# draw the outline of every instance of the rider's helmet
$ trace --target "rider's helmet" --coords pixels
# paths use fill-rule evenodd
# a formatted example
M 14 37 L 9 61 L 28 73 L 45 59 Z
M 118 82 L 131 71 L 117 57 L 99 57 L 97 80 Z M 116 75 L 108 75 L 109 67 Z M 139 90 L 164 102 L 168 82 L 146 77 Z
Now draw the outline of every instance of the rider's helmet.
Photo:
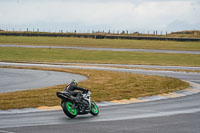
M 78 86 L 78 82 L 77 81 L 73 79 L 71 83 L 77 86 Z

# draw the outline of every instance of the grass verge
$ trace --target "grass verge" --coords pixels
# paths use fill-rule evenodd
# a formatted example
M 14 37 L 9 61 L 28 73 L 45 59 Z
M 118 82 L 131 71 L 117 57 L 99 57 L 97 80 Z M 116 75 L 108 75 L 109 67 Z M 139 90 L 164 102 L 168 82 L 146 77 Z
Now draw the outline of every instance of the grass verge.
M 158 53 L 136 52 L 130 52 L 108 51 L 93 51 L 85 50 L 63 49 L 53 49 L 31 48 L 13 48 L 3 47 L 1 48 L 0 49 L 0 61 L 22 62 L 48 62 L 57 63 L 61 62 L 76 63 L 88 63 L 121 64 L 134 64 L 155 65 L 161 65 L 182 66 L 200 66 L 200 55 L 190 54 Z
M 178 50 L 192 50 L 197 51 L 195 50 L 200 50 L 200 42 L 185 42 L 167 41 L 163 41 L 143 40 L 130 40 L 110 39 L 100 39 L 82 38 L 78 38 L 58 37 L 35 37 L 15 36 L 0 36 L 0 44 L 12 44 L 31 45 L 39 45 L 58 46 L 70 46 L 87 47 L 116 48 L 124 48 L 143 49 L 159 49 Z
M 92 99 L 97 102 L 102 101 L 107 101 L 134 98 L 148 96 L 159 94 L 166 93 L 183 89 L 188 88 L 189 84 L 178 79 L 166 77 L 154 76 L 138 74 L 127 73 L 123 72 L 113 72 L 109 71 L 91 70 L 71 69 L 51 68 L 29 67 L 10 67 L 8 68 L 29 69 L 50 70 L 57 71 L 75 73 L 84 75 L 88 77 L 88 80 L 83 81 L 78 84 L 83 87 L 88 88 L 92 91 Z M 62 91 L 65 85 L 56 86 L 39 89 L 22 91 L 6 93 L 0 93 L 0 108 L 1 110 L 26 108 L 44 106 L 53 106 L 60 105 L 60 101 L 55 95 L 57 91 Z

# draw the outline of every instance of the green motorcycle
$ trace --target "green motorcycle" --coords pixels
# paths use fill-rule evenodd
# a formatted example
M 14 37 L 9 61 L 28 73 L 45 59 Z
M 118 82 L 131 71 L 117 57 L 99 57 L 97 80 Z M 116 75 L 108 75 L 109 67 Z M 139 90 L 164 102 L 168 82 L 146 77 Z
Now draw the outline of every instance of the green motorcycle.
M 91 101 L 91 92 L 89 91 L 85 91 L 81 92 L 81 100 L 77 100 L 77 98 L 71 95 L 69 92 L 66 91 L 56 92 L 57 96 L 61 99 L 61 106 L 64 112 L 67 116 L 71 118 L 75 118 L 78 115 L 88 114 L 89 113 L 93 115 L 93 116 L 97 116 L 99 113 L 99 109 L 95 102 Z

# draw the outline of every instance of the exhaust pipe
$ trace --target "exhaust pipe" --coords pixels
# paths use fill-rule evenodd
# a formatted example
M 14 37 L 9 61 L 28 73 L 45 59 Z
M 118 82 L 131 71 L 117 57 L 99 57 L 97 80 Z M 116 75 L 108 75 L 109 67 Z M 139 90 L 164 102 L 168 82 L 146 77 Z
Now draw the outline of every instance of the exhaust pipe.
M 76 98 L 71 95 L 72 94 L 60 92 L 56 92 L 57 97 L 59 97 L 61 99 L 68 99 L 74 101 L 76 101 Z

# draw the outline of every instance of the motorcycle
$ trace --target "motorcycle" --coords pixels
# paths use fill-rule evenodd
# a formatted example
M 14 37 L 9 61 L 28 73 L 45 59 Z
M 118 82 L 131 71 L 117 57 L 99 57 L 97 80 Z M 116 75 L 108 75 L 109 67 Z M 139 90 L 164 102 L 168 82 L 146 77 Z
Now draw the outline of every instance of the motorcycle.
M 81 98 L 81 100 L 77 100 L 77 98 L 71 95 L 69 92 L 65 91 L 59 91 L 61 92 L 56 92 L 57 97 L 61 99 L 61 106 L 63 110 L 63 111 L 67 116 L 71 118 L 75 118 L 78 115 L 82 115 L 90 113 L 91 114 L 94 116 L 97 116 L 99 113 L 99 109 L 95 102 L 91 101 L 91 92 L 89 91 L 82 91 L 80 92 Z

